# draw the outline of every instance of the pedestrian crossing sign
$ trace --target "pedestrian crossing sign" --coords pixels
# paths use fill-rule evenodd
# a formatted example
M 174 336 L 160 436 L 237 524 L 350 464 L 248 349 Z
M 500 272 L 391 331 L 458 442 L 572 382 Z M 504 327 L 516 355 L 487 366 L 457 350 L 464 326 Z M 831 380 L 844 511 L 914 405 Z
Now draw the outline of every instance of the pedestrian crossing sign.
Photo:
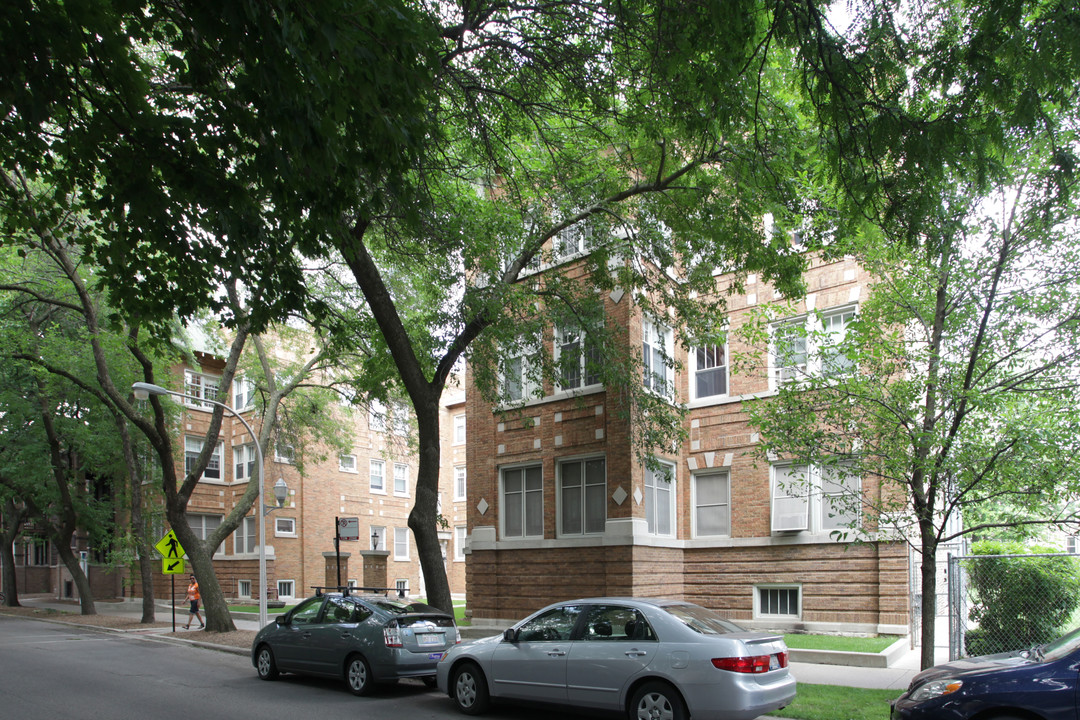
M 179 559 L 184 557 L 185 551 L 181 545 L 173 530 L 169 530 L 163 538 L 156 543 L 155 548 L 166 560 L 173 559 Z
M 167 558 L 162 560 L 162 574 L 181 574 L 185 573 L 185 563 L 184 559 L 169 559 Z

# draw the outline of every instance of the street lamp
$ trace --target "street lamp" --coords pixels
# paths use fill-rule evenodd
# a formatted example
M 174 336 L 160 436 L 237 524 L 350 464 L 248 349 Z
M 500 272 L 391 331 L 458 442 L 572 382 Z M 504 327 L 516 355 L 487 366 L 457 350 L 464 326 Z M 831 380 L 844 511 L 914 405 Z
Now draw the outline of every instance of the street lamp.
M 134 382 L 131 388 L 136 399 L 144 400 L 151 396 L 171 396 L 195 400 L 222 407 L 240 420 L 254 441 L 258 461 L 259 523 L 259 628 L 265 626 L 268 622 L 266 582 L 265 527 L 264 517 L 268 512 L 265 507 L 262 475 L 264 468 L 264 460 L 258 437 L 248 422 L 235 409 L 218 401 L 166 389 L 160 386 L 143 382 Z M 280 477 L 274 488 L 275 498 L 281 497 L 278 501 L 279 507 L 284 503 L 288 488 Z

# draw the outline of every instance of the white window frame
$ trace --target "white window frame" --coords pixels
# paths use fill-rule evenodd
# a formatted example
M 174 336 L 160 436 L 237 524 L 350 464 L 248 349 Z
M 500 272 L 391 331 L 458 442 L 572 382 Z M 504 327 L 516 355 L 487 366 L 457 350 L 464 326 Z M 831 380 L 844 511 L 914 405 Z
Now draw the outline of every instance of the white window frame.
M 207 464 L 200 478 L 200 482 L 219 483 L 224 483 L 223 470 L 223 443 L 219 441 Z M 204 437 L 185 435 L 185 464 L 184 469 L 185 475 L 190 473 L 189 465 L 194 465 L 206 442 Z M 217 478 L 211 475 L 216 461 Z M 194 449 L 195 442 L 199 448 Z
M 368 417 L 368 422 L 369 430 L 373 432 L 385 432 L 387 427 L 387 414 L 386 407 L 380 400 L 372 399 L 369 404 Z
M 297 537 L 296 526 L 296 519 L 291 517 L 275 516 L 275 537 Z M 287 527 L 292 529 L 283 529 L 282 524 L 285 523 Z
M 279 440 L 274 442 L 273 456 L 274 454 L 274 462 L 282 464 L 295 465 L 295 447 L 288 443 Z
M 454 501 L 463 501 L 467 500 L 467 470 L 466 465 L 458 465 L 454 467 L 454 492 L 453 497 Z
M 185 370 L 184 391 L 185 395 L 190 396 L 183 399 L 186 406 L 193 409 L 212 411 L 214 406 L 210 401 L 218 401 L 220 393 L 220 376 L 210 375 L 190 370 Z
M 466 415 L 464 413 L 453 416 L 453 445 L 464 445 L 466 441 Z
M 238 579 L 237 594 L 238 598 L 247 599 L 252 598 L 252 581 L 249 579 Z
M 556 380 L 556 385 L 559 391 L 578 391 L 601 387 L 602 380 L 595 368 L 591 374 L 589 370 L 589 358 L 598 354 L 591 346 L 588 332 L 582 328 L 572 327 L 558 327 L 555 332 L 554 361 L 557 367 Z M 566 374 L 560 364 L 562 354 L 571 348 L 578 357 L 578 361 L 573 378 Z M 575 384 L 563 384 L 569 379 Z
M 409 542 L 409 529 L 406 527 L 394 527 L 394 545 L 393 556 L 395 561 L 410 561 Z
M 410 415 L 408 407 L 405 403 L 399 402 L 393 403 L 393 410 L 390 420 L 393 434 L 402 437 L 408 437 L 410 429 Z
M 770 329 L 770 381 L 774 387 L 791 382 L 796 382 L 809 374 L 810 360 L 809 340 L 807 336 L 807 316 L 803 315 L 793 318 L 789 318 L 773 323 Z M 788 364 L 781 364 L 781 348 L 789 342 L 794 343 L 795 350 L 789 355 L 794 362 Z
M 853 467 L 851 461 L 842 461 L 837 463 L 819 468 L 818 483 L 820 490 L 820 500 L 815 512 L 818 522 L 818 527 L 825 532 L 857 528 L 862 518 L 861 496 L 862 488 L 862 477 L 843 469 Z M 853 518 L 848 516 L 842 511 L 851 506 L 853 498 L 841 501 L 840 508 L 834 509 L 833 498 L 850 496 L 857 493 L 860 500 L 858 507 L 853 507 L 857 515 Z M 839 482 L 833 480 L 832 477 L 839 477 Z
M 696 538 L 731 537 L 731 471 L 726 469 L 710 469 L 692 473 L 691 478 L 691 536 Z M 718 479 L 722 478 L 726 485 L 723 495 L 720 499 L 709 498 L 704 501 L 699 490 L 699 483 L 704 480 Z M 706 532 L 702 530 L 701 514 L 711 510 L 722 517 L 720 525 L 726 525 L 728 532 Z
M 562 459 L 556 463 L 557 491 L 557 519 L 558 537 L 573 537 L 602 535 L 606 530 L 607 510 L 607 496 L 606 459 L 603 455 L 578 458 Z M 575 505 L 574 509 L 580 521 L 580 529 L 566 528 L 571 503 Z M 573 466 L 577 466 L 580 485 L 567 486 L 567 469 Z M 599 503 L 602 518 L 590 517 L 590 511 L 596 511 L 595 503 Z M 600 479 L 598 482 L 594 473 L 590 479 L 589 469 L 595 470 L 598 462 L 600 466 Z M 602 489 L 598 496 L 594 493 L 597 488 Z M 598 523 L 590 529 L 589 522 Z
M 824 376 L 834 375 L 850 370 L 853 366 L 853 362 L 833 349 L 842 344 L 846 336 L 848 326 L 855 318 L 858 308 L 854 305 L 832 307 L 821 312 L 821 346 L 816 353 L 820 364 L 820 373 Z
M 651 392 L 670 400 L 674 397 L 674 371 L 671 364 L 673 356 L 673 330 L 667 326 L 646 317 L 642 322 L 642 347 L 643 381 L 644 387 Z
M 404 497 L 409 497 L 409 466 L 404 463 L 394 463 L 394 486 L 393 490 L 395 496 Z
M 395 580 L 395 591 L 399 596 L 403 595 L 408 598 L 409 592 L 409 579 L 399 579 L 401 578 Z
M 375 551 L 382 550 L 386 551 L 387 528 L 384 526 L 369 526 L 369 541 L 371 541 L 371 550 Z M 372 540 L 373 536 L 377 537 L 377 540 Z
M 726 343 L 720 344 L 697 345 L 691 348 L 689 355 L 690 396 L 691 400 L 710 400 L 729 397 L 730 389 L 730 374 L 728 348 Z M 723 379 L 723 391 L 704 395 L 699 392 L 698 378 L 703 373 L 722 371 Z M 721 353 L 723 363 L 704 368 L 699 353 L 707 356 L 710 351 Z
M 781 462 L 771 464 L 771 532 L 801 532 L 810 530 L 810 489 L 813 484 L 812 466 L 803 463 Z M 801 489 L 797 487 L 793 480 L 799 473 L 803 474 L 804 481 Z
M 223 520 L 224 516 L 215 514 L 205 513 L 192 513 L 190 512 L 186 514 L 189 526 L 194 534 L 201 540 L 205 541 L 208 535 L 218 528 Z M 224 553 L 224 542 L 213 551 L 213 556 L 222 556 Z M 210 527 L 207 527 L 207 518 L 216 519 L 216 522 L 212 523 Z M 197 517 L 198 523 L 192 523 Z
M 386 464 L 384 460 L 374 458 L 369 460 L 369 486 L 370 492 L 380 494 L 386 494 L 386 479 L 385 468 Z
M 802 618 L 803 596 L 801 584 L 796 583 L 756 584 L 753 589 L 753 610 L 755 619 L 792 620 L 797 620 Z M 784 613 L 779 611 L 784 603 L 780 593 L 791 593 L 795 592 L 795 603 L 797 607 L 795 613 Z M 777 607 L 777 612 L 770 612 L 775 603 Z M 762 593 L 768 593 L 767 599 L 762 597 Z M 790 601 L 787 606 L 790 610 Z
M 233 533 L 234 555 L 252 555 L 258 553 L 258 531 L 257 518 L 254 516 L 246 516 L 241 521 L 237 528 Z
M 277 600 L 290 600 L 295 599 L 295 580 L 289 579 L 280 579 L 276 581 L 277 591 Z
M 648 534 L 659 537 L 676 537 L 678 531 L 676 519 L 677 493 L 677 482 L 676 465 L 666 461 L 658 461 L 670 474 L 670 482 L 658 479 L 659 472 L 646 468 L 644 470 L 644 492 L 643 503 L 645 507 Z M 661 532 L 660 518 L 657 512 L 657 501 L 666 495 L 668 503 L 668 508 L 666 520 L 669 527 L 669 532 Z
M 255 384 L 250 380 L 244 377 L 240 377 L 233 380 L 233 408 L 238 411 L 244 411 L 254 408 L 254 398 Z
M 254 443 L 247 443 L 242 445 L 234 446 L 233 451 L 234 458 L 233 465 L 234 477 L 233 482 L 244 482 L 248 481 L 252 478 L 257 462 L 258 457 Z
M 464 562 L 466 558 L 466 549 L 468 542 L 467 526 L 456 526 L 454 529 L 454 551 L 453 560 L 456 562 Z
M 338 455 L 339 461 L 339 471 L 354 474 L 358 474 L 357 459 L 357 455 L 350 453 L 343 453 Z
M 499 515 L 500 535 L 505 539 L 542 539 L 544 535 L 544 485 L 542 465 L 536 463 L 500 468 L 499 481 L 499 491 L 500 511 Z M 507 523 L 509 508 L 513 504 L 519 509 L 521 526 L 516 534 L 509 534 Z M 507 475 L 521 473 L 521 491 L 507 492 Z M 530 510 L 539 515 L 540 521 L 539 532 L 529 532 L 529 524 Z M 538 482 L 538 486 L 529 487 L 530 474 L 532 479 Z M 533 507 L 534 503 L 539 503 L 539 507 Z

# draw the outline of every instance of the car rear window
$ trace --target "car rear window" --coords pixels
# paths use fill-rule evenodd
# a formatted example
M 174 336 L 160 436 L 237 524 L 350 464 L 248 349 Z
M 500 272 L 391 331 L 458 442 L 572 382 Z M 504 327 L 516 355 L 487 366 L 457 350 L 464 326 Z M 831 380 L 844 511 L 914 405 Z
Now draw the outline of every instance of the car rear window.
M 696 632 L 706 635 L 718 635 L 744 631 L 743 628 L 707 609 L 696 605 L 673 605 L 662 608 L 668 613 Z

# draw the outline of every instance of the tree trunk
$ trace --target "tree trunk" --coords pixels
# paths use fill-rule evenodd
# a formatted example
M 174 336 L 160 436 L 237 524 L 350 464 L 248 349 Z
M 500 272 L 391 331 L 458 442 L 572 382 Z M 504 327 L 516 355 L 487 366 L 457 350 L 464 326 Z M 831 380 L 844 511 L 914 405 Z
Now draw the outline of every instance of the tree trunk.
M 208 548 L 205 543 L 196 536 L 186 521 L 186 514 L 180 509 L 171 504 L 167 508 L 167 514 L 171 527 L 187 555 L 191 574 L 195 575 L 198 582 L 206 630 L 210 632 L 230 632 L 236 629 L 213 567 L 212 556 L 213 548 Z
M 3 571 L 0 586 L 5 596 L 4 605 L 10 607 L 17 607 L 21 606 L 18 599 L 17 584 L 13 546 L 20 533 L 20 528 L 26 513 L 17 506 L 13 500 L 9 498 L 4 502 L 3 519 L 4 530 L 0 539 L 0 561 Z
M 936 541 L 924 541 L 920 554 L 921 563 L 920 572 L 921 592 L 922 596 L 921 607 L 921 654 L 920 665 L 923 670 L 934 665 L 937 600 L 936 593 L 937 568 L 936 563 Z
M 438 502 L 440 454 L 439 431 L 439 406 L 437 395 L 433 401 L 428 396 L 423 404 L 414 402 L 418 422 L 419 450 L 419 462 L 417 484 L 417 496 L 407 523 L 415 538 L 427 595 L 427 603 L 453 615 L 453 606 L 438 534 Z
M 81 615 L 96 615 L 96 610 L 92 590 L 87 576 L 83 571 L 77 555 L 70 548 L 71 535 L 66 538 L 58 536 L 54 538 L 59 556 L 71 574 L 79 593 Z

